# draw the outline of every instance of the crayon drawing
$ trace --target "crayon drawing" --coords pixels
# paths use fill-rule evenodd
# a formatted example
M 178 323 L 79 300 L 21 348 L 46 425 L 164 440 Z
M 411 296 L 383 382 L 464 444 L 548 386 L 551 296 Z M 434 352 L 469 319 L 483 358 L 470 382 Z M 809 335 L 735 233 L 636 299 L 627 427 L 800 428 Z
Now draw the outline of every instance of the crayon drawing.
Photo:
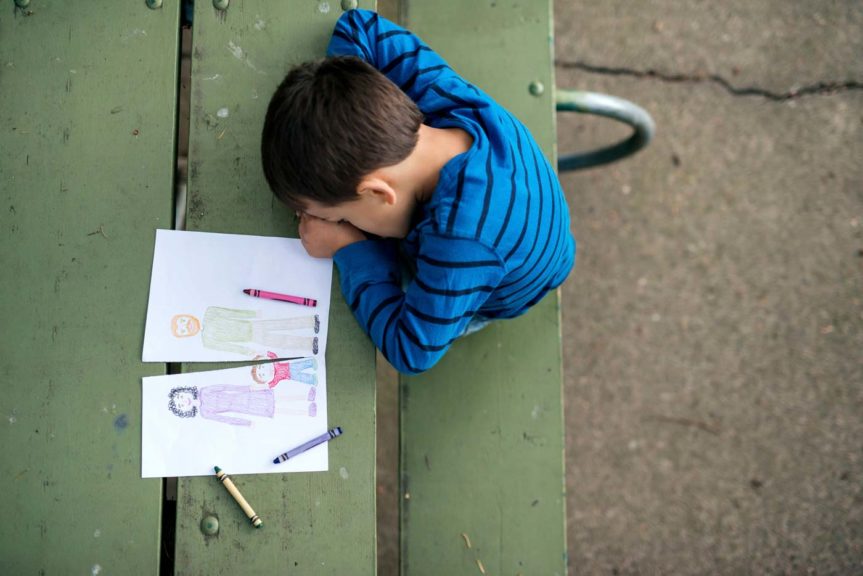
M 168 396 L 168 409 L 176 416 L 182 418 L 193 418 L 199 415 L 202 418 L 237 426 L 253 426 L 255 421 L 252 417 L 275 418 L 277 414 L 286 416 L 313 417 L 317 416 L 316 389 L 312 388 L 305 394 L 284 394 L 269 388 L 256 388 L 252 386 L 220 385 L 210 385 L 199 388 L 195 386 L 183 386 L 172 388 Z
M 203 322 L 191 314 L 177 314 L 171 318 L 171 334 L 176 338 L 188 338 L 200 335 L 204 346 L 209 349 L 234 353 L 246 356 L 255 356 L 257 351 L 254 345 L 264 346 L 300 352 L 304 354 L 318 354 L 318 333 L 320 329 L 320 320 L 318 315 L 281 318 L 264 318 L 260 311 L 232 309 L 211 306 L 206 309 Z M 308 334 L 304 336 L 296 334 L 304 332 Z
M 320 447 L 285 465 L 274 465 L 273 459 L 287 450 L 327 431 L 327 410 L 325 388 L 325 367 L 312 357 L 284 362 L 273 362 L 229 369 L 142 378 L 142 477 L 210 475 L 215 461 L 238 474 L 326 470 L 328 466 L 328 448 Z
M 251 373 L 254 380 L 260 384 L 265 384 L 272 389 L 284 380 L 292 380 L 314 386 L 318 384 L 317 371 L 317 360 L 313 358 L 302 358 L 283 362 L 274 362 L 252 366 Z M 268 352 L 267 357 L 274 360 L 278 357 L 272 352 Z M 257 355 L 256 360 L 264 358 Z
M 293 239 L 179 231 L 157 230 L 142 357 L 144 362 L 189 362 L 249 360 L 272 352 L 278 358 L 316 357 L 322 365 L 326 347 L 333 266 L 331 260 L 308 257 L 299 240 Z M 284 294 L 300 294 L 317 302 L 314 307 L 246 294 L 251 287 Z

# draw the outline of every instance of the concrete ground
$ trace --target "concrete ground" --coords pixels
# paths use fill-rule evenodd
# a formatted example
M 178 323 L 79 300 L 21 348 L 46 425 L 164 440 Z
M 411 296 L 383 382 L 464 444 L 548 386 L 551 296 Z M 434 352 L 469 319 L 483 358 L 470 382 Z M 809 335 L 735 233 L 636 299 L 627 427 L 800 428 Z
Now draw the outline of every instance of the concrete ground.
M 568 536 L 570 571 L 574 574 L 863 574 L 863 4 L 857 1 L 733 0 L 559 2 L 555 5 L 557 86 L 604 92 L 631 99 L 650 111 L 657 123 L 656 140 L 637 156 L 607 167 L 562 175 L 579 247 L 577 267 L 563 289 L 564 355 L 567 436 Z M 396 390 L 387 370 L 380 369 L 380 574 L 397 573 Z M 628 133 L 611 122 L 570 115 L 559 116 L 559 150 L 564 153 L 606 144 Z

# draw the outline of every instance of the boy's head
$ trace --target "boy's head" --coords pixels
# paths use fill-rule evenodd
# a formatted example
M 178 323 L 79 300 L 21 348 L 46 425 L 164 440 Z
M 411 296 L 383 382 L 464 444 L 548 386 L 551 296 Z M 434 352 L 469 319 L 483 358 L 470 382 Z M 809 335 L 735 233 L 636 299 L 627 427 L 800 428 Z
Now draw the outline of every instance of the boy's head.
M 334 206 L 356 199 L 361 178 L 380 168 L 397 164 L 408 157 L 416 145 L 422 114 L 413 101 L 381 73 L 359 58 L 339 57 L 301 64 L 290 71 L 271 99 L 263 128 L 261 148 L 264 173 L 273 192 L 291 208 L 301 210 L 311 201 L 327 206 Z

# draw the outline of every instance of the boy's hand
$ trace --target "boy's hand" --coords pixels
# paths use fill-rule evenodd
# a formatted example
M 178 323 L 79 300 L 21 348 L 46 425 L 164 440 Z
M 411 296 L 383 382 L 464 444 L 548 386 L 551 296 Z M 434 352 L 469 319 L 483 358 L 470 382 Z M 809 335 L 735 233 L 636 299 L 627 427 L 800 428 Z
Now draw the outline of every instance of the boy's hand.
M 300 217 L 299 231 L 302 243 L 310 256 L 318 258 L 330 258 L 340 249 L 355 242 L 366 240 L 364 233 L 352 225 L 346 222 L 338 223 L 328 221 L 303 213 Z

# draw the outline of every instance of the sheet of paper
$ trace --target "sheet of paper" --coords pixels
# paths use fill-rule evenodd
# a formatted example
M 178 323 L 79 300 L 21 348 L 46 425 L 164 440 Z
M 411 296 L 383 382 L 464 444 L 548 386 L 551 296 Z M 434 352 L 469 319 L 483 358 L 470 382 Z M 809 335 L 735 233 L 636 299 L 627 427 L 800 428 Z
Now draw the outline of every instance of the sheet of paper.
M 157 230 L 142 358 L 144 362 L 183 362 L 249 360 L 258 356 L 286 358 L 312 356 L 323 360 L 326 347 L 333 263 L 331 259 L 318 259 L 308 256 L 298 239 L 164 230 Z M 311 307 L 250 296 L 243 293 L 244 288 L 317 299 L 317 307 Z
M 213 466 L 219 466 L 230 474 L 318 471 L 328 470 L 328 447 L 325 443 L 281 464 L 273 464 L 273 458 L 327 431 L 327 419 L 325 366 L 312 358 L 298 360 L 256 365 L 230 369 L 143 378 L 142 429 L 142 477 L 164 477 L 213 475 Z

